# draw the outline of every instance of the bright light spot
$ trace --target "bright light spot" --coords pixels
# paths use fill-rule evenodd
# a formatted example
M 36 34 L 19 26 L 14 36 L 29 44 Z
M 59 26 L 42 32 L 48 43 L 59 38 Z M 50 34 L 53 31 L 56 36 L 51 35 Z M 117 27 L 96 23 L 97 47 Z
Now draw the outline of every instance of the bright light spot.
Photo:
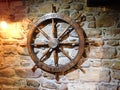
M 1 27 L 2 29 L 6 29 L 7 27 L 7 23 L 4 21 L 1 22 Z

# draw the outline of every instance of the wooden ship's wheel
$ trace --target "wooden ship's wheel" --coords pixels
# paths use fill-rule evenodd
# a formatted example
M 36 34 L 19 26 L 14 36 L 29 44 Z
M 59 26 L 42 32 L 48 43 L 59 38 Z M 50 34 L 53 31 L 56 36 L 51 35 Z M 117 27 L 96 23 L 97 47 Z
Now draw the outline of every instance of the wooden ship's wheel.
M 80 26 L 74 21 L 69 18 L 56 13 L 50 13 L 43 16 L 34 23 L 34 27 L 28 32 L 27 43 L 28 50 L 30 55 L 32 59 L 35 63 L 35 67 L 34 65 L 33 70 L 34 72 L 36 68 L 39 68 L 45 71 L 56 75 L 56 79 L 58 80 L 59 79 L 59 75 L 64 74 L 70 70 L 78 64 L 81 58 L 84 51 L 84 37 L 83 32 Z

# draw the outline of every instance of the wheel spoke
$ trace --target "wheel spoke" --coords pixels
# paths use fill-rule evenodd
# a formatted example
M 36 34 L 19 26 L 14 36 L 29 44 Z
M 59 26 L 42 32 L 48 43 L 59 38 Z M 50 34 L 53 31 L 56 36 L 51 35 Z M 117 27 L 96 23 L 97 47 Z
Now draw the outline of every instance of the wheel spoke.
M 34 43 L 30 45 L 34 46 L 34 48 L 39 48 L 44 47 L 48 47 L 48 44 L 43 43 L 35 44 Z
M 63 36 L 64 37 L 68 34 L 74 29 L 72 27 L 70 30 L 71 25 L 70 25 L 59 35 L 58 40 L 62 40 Z M 68 31 L 68 29 L 69 29 L 69 30 Z
M 78 46 L 79 46 L 79 42 L 60 42 L 60 44 L 59 45 L 63 47 L 67 47 L 72 48 Z
M 58 51 L 56 49 L 54 52 L 54 62 L 55 66 L 59 67 L 58 66 L 58 58 L 59 60 L 58 55 Z
M 47 60 L 50 56 L 53 50 L 50 48 L 48 49 L 44 52 L 40 58 L 40 61 L 43 62 Z
M 38 27 L 37 28 L 49 41 L 50 38 L 43 30 Z
M 52 21 L 52 29 L 53 37 L 56 38 L 57 38 L 57 29 L 56 24 L 53 18 Z
M 66 52 L 62 49 L 59 50 L 71 61 L 72 61 L 72 60 L 68 53 Z

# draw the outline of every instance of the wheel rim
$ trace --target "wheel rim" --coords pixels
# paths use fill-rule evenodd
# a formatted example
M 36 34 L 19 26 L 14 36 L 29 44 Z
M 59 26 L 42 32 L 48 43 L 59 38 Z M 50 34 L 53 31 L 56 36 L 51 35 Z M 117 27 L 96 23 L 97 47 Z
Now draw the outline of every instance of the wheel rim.
M 27 45 L 29 53 L 33 61 L 36 63 L 37 67 L 42 69 L 48 72 L 53 74 L 58 73 L 63 73 L 69 70 L 77 64 L 82 56 L 82 54 L 84 50 L 84 39 L 83 32 L 79 25 L 75 22 L 68 18 L 55 13 L 49 13 L 40 18 L 35 24 L 35 26 L 30 30 L 28 34 L 28 38 Z

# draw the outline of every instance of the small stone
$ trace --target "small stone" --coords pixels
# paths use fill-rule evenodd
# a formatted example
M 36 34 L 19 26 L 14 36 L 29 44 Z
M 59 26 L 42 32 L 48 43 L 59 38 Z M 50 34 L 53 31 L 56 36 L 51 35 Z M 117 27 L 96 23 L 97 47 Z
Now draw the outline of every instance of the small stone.
M 115 48 L 117 49 L 117 57 L 120 58 L 120 47 Z
M 2 85 L 2 88 L 1 86 L 0 90 L 4 89 L 2 90 L 19 90 L 19 87 L 6 85 Z
M 53 3 L 52 1 L 46 1 L 48 2 L 41 3 L 39 7 L 39 11 L 38 12 L 42 13 L 40 14 L 50 13 L 52 11 L 51 6 Z M 59 4 L 58 3 L 54 3 L 54 6 L 56 6 L 56 10 L 58 10 Z
M 117 90 L 117 86 L 108 84 L 103 84 L 98 86 L 99 88 L 99 90 Z
M 40 85 L 38 81 L 32 80 L 26 80 L 27 84 L 27 86 L 34 87 L 39 87 Z
M 91 83 L 87 82 L 89 83 L 69 83 L 68 86 L 68 90 L 97 90 L 97 85 L 95 83 Z
M 110 27 L 114 25 L 115 21 L 114 17 L 109 15 L 102 15 L 98 17 L 96 17 L 96 27 Z M 108 20 L 109 20 L 109 21 L 108 22 Z
M 98 46 L 102 46 L 104 43 L 102 39 L 98 39 L 92 40 L 92 39 L 88 41 L 92 43 L 89 43 L 89 45 Z
M 0 76 L 11 77 L 15 75 L 15 71 L 13 69 L 7 68 L 6 69 L 0 70 Z
M 70 18 L 74 20 L 75 18 L 76 20 L 76 18 L 78 14 L 79 13 L 75 10 L 70 10 Z
M 17 80 L 13 78 L 0 77 L 0 84 L 13 85 L 14 85 Z
M 69 10 L 65 9 L 63 9 L 59 11 L 60 14 L 64 16 L 69 16 L 70 14 Z
M 90 58 L 99 58 L 110 59 L 115 57 L 116 55 L 116 49 L 115 48 L 105 47 L 107 48 L 103 47 L 104 48 L 100 47 L 91 47 L 89 55 Z M 109 54 L 108 55 L 108 53 L 109 53 Z
M 89 22 L 88 27 L 89 28 L 96 28 L 96 24 L 93 20 L 92 22 Z
M 72 72 L 67 74 L 66 77 L 70 80 L 78 80 L 79 78 L 79 70 L 76 70 Z
M 69 9 L 70 7 L 70 5 L 68 4 L 62 4 L 60 7 L 60 9 Z
M 67 4 L 72 3 L 73 0 L 61 0 L 63 4 L 64 3 L 69 3 Z
M 95 17 L 93 16 L 87 16 L 86 19 L 88 22 L 95 21 Z
M 119 41 L 117 40 L 110 40 L 106 41 L 106 44 L 111 46 L 115 46 L 119 45 Z
M 68 88 L 67 84 L 62 84 L 59 86 L 59 90 L 68 90 Z
M 29 55 L 27 47 L 18 47 L 17 50 L 20 55 L 23 55 L 28 56 Z
M 69 9 L 73 10 L 75 10 L 79 11 L 83 9 L 83 4 L 76 2 L 74 4 L 73 2 L 70 6 L 72 7 Z
M 106 30 L 107 29 L 103 30 L 103 39 L 114 39 L 119 40 L 120 38 L 120 29 L 112 29 Z
M 20 88 L 19 90 L 38 90 L 38 88 L 26 87 L 22 87 L 24 88 Z
M 104 68 L 86 68 L 88 69 L 84 69 L 86 73 L 84 75 L 81 71 L 80 74 L 80 80 L 85 82 L 89 81 L 87 82 L 109 82 L 110 80 L 110 74 L 109 76 L 110 71 Z
M 112 78 L 119 80 L 120 78 L 120 70 L 113 70 L 111 74 L 112 76 Z
M 101 30 L 91 29 L 87 29 L 89 30 L 84 30 L 86 34 L 87 38 L 88 37 L 100 38 L 102 33 Z
M 15 86 L 20 87 L 25 87 L 27 84 L 25 79 L 19 79 L 15 81 Z
M 120 70 L 120 61 L 114 61 L 111 66 L 111 68 Z
M 109 68 L 113 65 L 113 61 L 108 59 L 102 59 L 102 66 Z
M 57 85 L 55 80 L 52 80 L 42 77 L 38 79 L 40 80 L 38 81 L 42 84 L 40 85 L 44 88 L 51 89 L 55 90 L 54 89 L 56 90 L 58 87 L 58 85 Z
M 100 67 L 102 63 L 100 62 L 102 61 L 94 60 L 93 60 L 91 64 L 92 64 L 93 67 Z
M 32 70 L 32 66 L 31 68 L 24 68 L 20 67 L 15 69 L 17 75 L 21 77 L 28 78 L 35 78 L 36 76 L 36 78 L 41 76 L 42 72 L 41 74 L 41 70 L 37 69 L 34 73 Z

